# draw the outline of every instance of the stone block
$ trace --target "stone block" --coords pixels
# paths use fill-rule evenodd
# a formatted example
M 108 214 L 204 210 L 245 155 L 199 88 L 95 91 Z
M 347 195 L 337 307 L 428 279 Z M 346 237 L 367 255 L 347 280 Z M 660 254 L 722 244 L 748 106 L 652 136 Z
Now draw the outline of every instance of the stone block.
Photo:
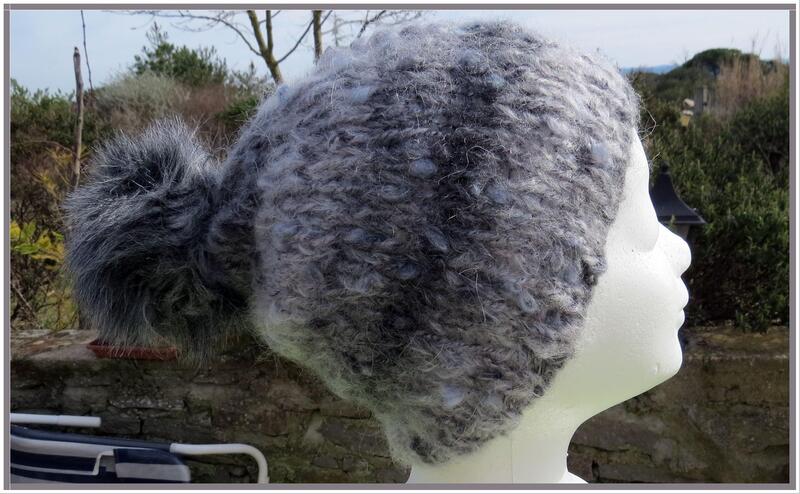
M 336 458 L 326 455 L 315 455 L 311 461 L 311 465 L 317 466 L 321 468 L 332 469 L 339 469 L 339 464 Z
M 284 379 L 276 379 L 270 381 L 263 391 L 262 399 L 277 406 L 285 410 L 289 410 L 305 412 L 311 411 L 317 409 L 318 405 L 312 400 L 307 391 L 299 383 Z
M 690 480 L 677 477 L 667 469 L 657 468 L 657 467 L 638 464 L 598 464 L 598 482 L 629 483 L 633 482 L 654 483 L 686 482 Z
M 380 427 L 365 420 L 358 420 L 330 417 L 326 417 L 320 427 L 319 432 L 324 438 L 353 452 L 365 455 L 379 456 L 390 457 L 388 444 Z
M 102 409 L 108 406 L 109 399 L 112 395 L 112 389 L 107 386 L 83 386 L 79 387 L 65 387 L 62 393 L 61 399 L 64 410 L 74 414 L 84 414 L 93 409 Z
M 398 466 L 378 469 L 375 473 L 376 481 L 382 483 L 389 483 L 402 484 L 406 483 L 410 474 L 410 470 L 404 467 Z
M 349 402 L 342 400 L 333 400 L 320 403 L 319 408 L 321 414 L 326 416 L 341 417 L 360 419 L 371 418 L 371 413 L 369 410 Z
M 144 395 L 133 396 L 129 395 L 122 395 L 110 398 L 108 403 L 120 409 L 147 409 L 167 411 L 182 411 L 186 408 L 183 399 L 169 399 Z
M 141 433 L 141 421 L 139 417 L 114 413 L 105 413 L 101 418 L 101 426 L 98 430 L 99 433 L 108 434 L 128 436 L 137 435 Z

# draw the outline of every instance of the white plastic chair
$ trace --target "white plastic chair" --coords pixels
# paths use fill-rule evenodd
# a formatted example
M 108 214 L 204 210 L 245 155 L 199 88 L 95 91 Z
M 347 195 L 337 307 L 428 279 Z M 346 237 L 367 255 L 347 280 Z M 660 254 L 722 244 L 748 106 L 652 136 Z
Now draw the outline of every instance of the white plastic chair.
M 234 443 L 226 444 L 200 444 L 162 443 L 112 438 L 88 435 L 58 433 L 25 428 L 18 425 L 49 425 L 69 427 L 95 428 L 101 425 L 100 417 L 59 415 L 46 415 L 11 413 L 11 483 L 84 483 L 105 482 L 133 483 L 190 482 L 191 478 L 189 470 L 179 458 L 184 457 L 225 454 L 242 454 L 251 456 L 258 465 L 257 484 L 269 483 L 267 459 L 259 450 L 250 445 Z

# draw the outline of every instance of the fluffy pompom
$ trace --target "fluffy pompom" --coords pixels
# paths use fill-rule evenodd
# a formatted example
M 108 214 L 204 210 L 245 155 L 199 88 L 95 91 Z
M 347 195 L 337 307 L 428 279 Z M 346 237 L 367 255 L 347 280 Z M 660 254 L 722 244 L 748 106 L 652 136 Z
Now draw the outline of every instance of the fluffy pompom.
M 206 355 L 218 337 L 241 325 L 246 312 L 246 296 L 231 284 L 221 262 L 207 247 L 214 210 L 214 195 L 220 176 L 220 167 L 200 146 L 191 130 L 178 120 L 157 122 L 135 138 L 121 134 L 96 152 L 86 183 L 71 194 L 65 204 L 68 225 L 67 266 L 74 278 L 74 293 L 80 306 L 102 338 L 114 344 L 131 345 L 150 345 L 156 336 L 164 337 L 197 358 Z

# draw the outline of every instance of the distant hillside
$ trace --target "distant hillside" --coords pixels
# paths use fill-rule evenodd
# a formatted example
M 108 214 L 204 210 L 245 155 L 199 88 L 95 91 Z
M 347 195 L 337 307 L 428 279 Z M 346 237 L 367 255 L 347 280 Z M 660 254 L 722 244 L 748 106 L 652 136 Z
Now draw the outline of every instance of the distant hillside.
M 693 97 L 695 88 L 700 85 L 711 84 L 719 74 L 721 66 L 732 63 L 736 60 L 743 62 L 757 60 L 761 63 L 764 70 L 770 69 L 774 62 L 770 61 L 762 61 L 758 59 L 757 55 L 744 53 L 736 49 L 716 48 L 700 52 L 683 64 L 675 66 L 662 72 L 658 72 L 649 68 L 637 68 L 624 71 L 636 80 L 639 87 L 647 89 L 661 100 L 677 102 L 685 98 Z M 670 66 L 663 65 L 658 67 L 668 68 Z
M 671 71 L 678 66 L 675 64 L 661 64 L 663 65 L 650 66 L 630 67 L 621 69 L 624 74 L 628 74 L 634 72 L 650 73 L 657 74 L 662 74 Z

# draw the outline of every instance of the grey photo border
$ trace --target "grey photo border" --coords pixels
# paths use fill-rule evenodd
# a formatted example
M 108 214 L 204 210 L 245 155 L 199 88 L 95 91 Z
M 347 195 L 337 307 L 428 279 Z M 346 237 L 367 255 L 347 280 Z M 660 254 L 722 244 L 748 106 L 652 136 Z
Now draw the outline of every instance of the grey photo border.
M 172 484 L 143 484 L 119 490 L 119 484 L 76 484 L 58 488 L 48 485 L 46 490 L 109 490 L 121 491 L 134 490 L 172 491 L 189 490 L 370 490 L 468 490 L 513 491 L 537 489 L 573 491 L 586 490 L 685 490 L 797 491 L 797 467 L 795 418 L 797 413 L 796 350 L 796 296 L 797 262 L 796 258 L 797 158 L 796 153 L 797 130 L 795 109 L 797 100 L 796 59 L 796 27 L 797 3 L 761 4 L 613 4 L 345 4 L 308 3 L 304 4 L 269 4 L 270 8 L 301 9 L 328 7 L 344 10 L 378 6 L 388 8 L 426 10 L 786 10 L 789 18 L 790 108 L 790 357 L 790 426 L 790 483 L 735 484 L 669 483 L 635 484 L 413 484 L 271 484 L 267 486 L 251 484 L 192 484 L 176 486 Z M 108 10 L 137 8 L 145 5 L 133 3 L 107 4 L 76 4 L 4 4 L 4 96 L 5 100 L 4 127 L 5 146 L 4 151 L 4 211 L 10 211 L 10 76 L 9 31 L 11 10 Z M 3 418 L 6 449 L 10 443 L 10 331 L 9 304 L 5 303 L 4 310 L 5 334 L 3 398 L 6 412 Z M 190 8 L 199 9 L 229 8 L 234 9 L 267 5 L 261 4 L 165 4 L 146 4 L 147 8 L 160 9 Z M 4 217 L 5 267 L 7 273 L 3 285 L 5 300 L 10 300 L 10 215 Z M 4 461 L 4 491 L 10 488 L 10 462 Z M 15 486 L 15 490 L 35 491 L 44 489 L 33 484 L 30 488 Z

